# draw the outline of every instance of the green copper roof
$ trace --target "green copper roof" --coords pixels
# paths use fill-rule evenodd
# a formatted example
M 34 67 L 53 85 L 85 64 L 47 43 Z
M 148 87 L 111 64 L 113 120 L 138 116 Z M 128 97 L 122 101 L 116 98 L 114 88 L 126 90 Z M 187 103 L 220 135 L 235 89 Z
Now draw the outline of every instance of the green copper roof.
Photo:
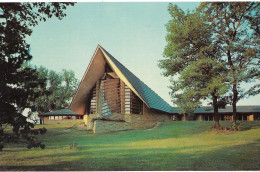
M 169 113 L 173 113 L 173 107 L 172 107 L 157 94 L 143 82 L 130 71 L 103 48 L 100 46 L 102 49 L 108 56 L 113 62 L 117 67 L 123 74 L 132 85 L 139 94 L 147 104 L 149 107 L 155 109 Z
M 240 113 L 249 113 L 260 112 L 260 106 L 237 106 L 237 112 Z M 203 106 L 201 107 L 196 109 L 195 112 L 196 113 L 214 113 L 214 111 L 213 107 L 209 106 Z M 219 109 L 219 113 L 232 113 L 233 111 L 232 106 L 227 106 L 223 109 Z
M 66 116 L 67 115 L 73 115 L 71 116 L 76 115 L 81 115 L 69 109 L 59 109 L 61 110 L 57 110 L 55 111 L 49 112 L 42 114 L 39 115 L 42 116 L 40 115 L 46 116 L 44 115 L 49 116 L 62 115 Z
M 248 106 L 237 106 L 237 113 L 259 113 L 260 111 L 260 106 L 258 105 L 250 105 Z M 194 112 L 195 114 L 210 113 L 210 114 L 214 113 L 214 110 L 212 106 L 200 106 L 202 107 L 198 107 Z M 227 106 L 223 109 L 218 109 L 219 113 L 228 113 L 232 114 L 233 112 L 232 106 Z M 181 108 L 179 107 L 174 107 L 174 113 L 179 113 L 181 112 Z

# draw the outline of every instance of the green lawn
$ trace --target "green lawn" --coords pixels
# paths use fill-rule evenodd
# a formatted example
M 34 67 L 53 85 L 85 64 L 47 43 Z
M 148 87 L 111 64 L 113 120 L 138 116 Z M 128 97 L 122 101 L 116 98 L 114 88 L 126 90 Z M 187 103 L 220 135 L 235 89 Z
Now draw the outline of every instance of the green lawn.
M 8 145 L 0 154 L 0 171 L 5 170 L 85 170 L 184 170 L 260 170 L 260 121 L 245 122 L 240 125 L 242 131 L 234 132 L 219 132 L 211 129 L 213 122 L 201 121 L 176 121 L 174 122 L 167 122 L 157 128 L 150 130 L 136 130 L 95 135 L 88 131 L 84 131 L 83 128 L 78 127 L 79 123 L 60 124 L 44 125 L 48 130 L 47 134 L 39 137 L 46 145 L 46 150 L 36 149 L 26 149 L 23 144 L 16 144 Z M 79 145 L 75 148 L 69 148 L 73 142 Z M 222 126 L 227 124 L 221 123 Z

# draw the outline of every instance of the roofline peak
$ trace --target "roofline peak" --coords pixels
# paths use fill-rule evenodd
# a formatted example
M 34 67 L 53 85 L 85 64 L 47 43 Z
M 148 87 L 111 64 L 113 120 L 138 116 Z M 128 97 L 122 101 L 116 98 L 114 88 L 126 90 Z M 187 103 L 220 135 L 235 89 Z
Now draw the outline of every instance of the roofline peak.
M 99 48 L 103 49 L 103 47 L 99 44 L 98 43 L 97 48 Z

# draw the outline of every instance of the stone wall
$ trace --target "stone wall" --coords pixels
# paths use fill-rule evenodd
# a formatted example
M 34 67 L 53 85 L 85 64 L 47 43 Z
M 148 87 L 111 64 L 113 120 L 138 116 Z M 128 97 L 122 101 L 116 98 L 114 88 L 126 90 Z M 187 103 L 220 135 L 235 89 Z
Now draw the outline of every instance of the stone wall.
M 165 114 L 116 114 L 112 114 L 105 117 L 108 120 L 95 120 L 94 122 L 90 121 L 96 116 L 92 114 L 93 115 L 88 116 L 87 119 L 87 129 L 89 130 L 93 129 L 94 134 L 95 133 L 104 133 L 118 131 L 141 128 L 146 127 L 153 127 L 158 122 L 162 122 L 167 120 L 171 120 L 170 116 Z M 122 120 L 124 121 L 119 121 Z
M 87 130 L 92 130 L 94 126 L 94 122 L 91 120 L 96 117 L 97 117 L 97 114 L 90 114 L 88 115 L 84 115 L 86 116 L 84 121 L 85 121 L 86 126 L 87 124 Z
M 84 120 L 85 125 L 87 125 L 88 115 L 84 115 L 83 118 L 83 122 Z
M 151 127 L 152 127 L 158 122 L 162 122 L 168 120 L 170 120 L 170 117 L 168 115 L 162 114 L 142 114 L 144 115 L 138 114 L 125 114 L 125 118 L 126 122 L 130 123 L 133 128 Z
M 84 120 L 88 130 L 93 130 L 94 133 L 103 133 L 115 131 L 120 131 L 124 130 L 141 128 L 146 127 L 153 127 L 158 122 L 162 122 L 167 120 L 171 120 L 172 115 L 167 113 L 162 112 L 157 110 L 148 108 L 144 103 L 143 105 L 143 110 L 142 114 L 128 114 L 114 113 L 110 115 L 102 117 L 106 119 L 107 120 L 102 120 L 98 119 L 93 122 L 92 119 L 97 117 L 97 114 L 92 114 L 84 116 Z
M 113 120 L 123 120 L 126 122 L 110 121 L 100 120 L 96 120 L 94 123 L 94 127 L 93 129 L 94 133 L 103 133 L 116 131 L 120 131 L 125 130 L 142 128 L 147 127 L 151 127 L 155 126 L 157 122 L 162 122 L 167 120 L 171 120 L 170 116 L 165 114 L 142 114 L 144 115 L 138 114 L 112 114 L 108 116 L 108 119 Z
M 84 121 L 86 126 L 87 124 L 87 130 L 92 130 L 94 126 L 94 123 L 93 118 L 97 118 L 98 116 L 96 113 L 94 114 L 84 115 Z M 105 116 L 105 118 L 112 121 L 113 120 L 124 120 L 124 116 L 123 114 L 119 114 L 115 113 L 116 114 L 110 114 L 112 115 Z
M 146 104 L 143 103 L 143 110 L 142 114 L 131 114 L 129 119 L 133 126 L 138 128 L 141 127 L 146 127 L 155 125 L 158 122 L 160 122 L 168 120 L 172 120 L 172 114 L 171 114 L 154 109 L 148 108 Z
M 112 120 L 125 120 L 125 118 L 124 114 L 118 113 L 114 113 L 112 114 L 104 117 L 107 119 Z
M 93 132 L 97 134 L 101 133 L 105 133 L 119 131 L 129 130 L 132 129 L 131 125 L 129 123 L 125 122 L 110 121 L 100 120 L 95 120 L 94 123 Z

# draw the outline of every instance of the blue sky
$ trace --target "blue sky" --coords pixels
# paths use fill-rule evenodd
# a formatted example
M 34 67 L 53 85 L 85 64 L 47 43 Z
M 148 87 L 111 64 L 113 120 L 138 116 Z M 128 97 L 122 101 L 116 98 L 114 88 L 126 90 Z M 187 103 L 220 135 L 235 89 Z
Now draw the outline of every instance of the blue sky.
M 163 58 L 162 54 L 166 43 L 165 39 L 166 33 L 165 24 L 170 20 L 170 16 L 167 11 L 168 3 L 163 2 L 129 3 L 94 3 L 80 2 L 73 7 L 69 7 L 66 11 L 67 16 L 62 20 L 53 18 L 41 23 L 33 29 L 33 33 L 27 39 L 31 46 L 31 53 L 33 57 L 31 64 L 39 66 L 42 65 L 49 69 L 59 72 L 63 69 L 73 70 L 80 81 L 89 63 L 98 44 L 99 44 L 123 64 L 138 77 L 165 100 L 172 105 L 169 94 L 170 90 L 168 87 L 170 84 L 169 79 L 162 76 L 162 70 L 157 67 L 158 60 Z M 244 105 L 254 105 L 259 104 L 260 95 L 242 100 L 237 104 Z M 199 4 L 199 2 L 178 2 L 177 5 L 184 10 L 191 9 L 195 9 Z

